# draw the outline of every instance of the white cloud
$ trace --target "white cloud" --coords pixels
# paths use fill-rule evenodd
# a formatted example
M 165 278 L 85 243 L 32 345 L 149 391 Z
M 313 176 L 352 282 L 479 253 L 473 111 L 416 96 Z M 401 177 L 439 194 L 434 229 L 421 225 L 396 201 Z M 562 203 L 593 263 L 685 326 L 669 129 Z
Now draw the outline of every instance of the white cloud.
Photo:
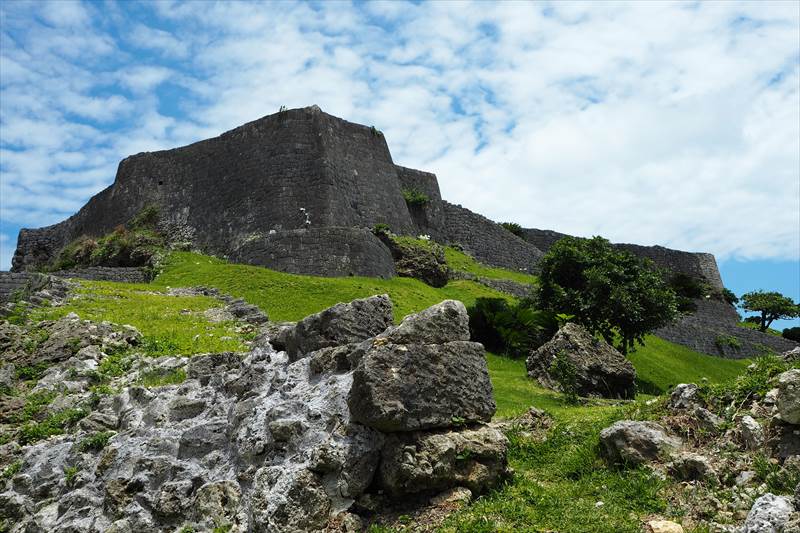
M 319 105 L 327 112 L 383 129 L 397 163 L 437 172 L 445 198 L 494 218 L 581 235 L 602 234 L 614 240 L 709 251 L 721 258 L 796 259 L 800 253 L 800 65 L 800 14 L 796 4 L 783 2 L 711 3 L 443 3 L 293 4 L 158 2 L 142 7 L 153 10 L 146 23 L 123 3 L 108 6 L 106 18 L 90 6 L 0 5 L 7 22 L 0 38 L 0 146 L 3 222 L 17 225 L 55 222 L 111 181 L 118 160 L 132 153 L 178 146 L 214 135 L 287 106 Z M 174 92 L 164 101 L 154 88 L 169 84 Z

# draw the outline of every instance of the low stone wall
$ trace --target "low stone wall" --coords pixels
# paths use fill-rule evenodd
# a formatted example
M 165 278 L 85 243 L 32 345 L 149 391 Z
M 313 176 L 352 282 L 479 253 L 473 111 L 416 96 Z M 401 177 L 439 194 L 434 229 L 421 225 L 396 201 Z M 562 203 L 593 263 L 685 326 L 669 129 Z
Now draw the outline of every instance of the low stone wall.
M 15 295 L 24 292 L 35 291 L 47 284 L 48 278 L 46 275 L 30 272 L 16 272 L 0 271 L 0 303 L 5 303 L 11 301 Z
M 107 267 L 95 266 L 50 272 L 51 275 L 64 278 L 76 278 L 101 281 L 109 281 L 131 283 L 147 283 L 152 281 L 153 275 L 148 269 L 136 267 Z
M 445 226 L 442 230 L 446 243 L 457 243 L 479 261 L 485 264 L 529 273 L 535 271 L 535 266 L 543 254 L 538 248 L 510 232 L 498 224 L 485 217 L 460 206 L 443 201 L 444 221 Z
M 784 338 L 739 326 L 738 315 L 732 306 L 724 302 L 716 300 L 694 300 L 698 307 L 696 314 L 679 319 L 674 323 L 655 332 L 658 337 L 702 353 L 734 359 L 752 358 L 761 355 L 767 350 L 781 353 L 797 347 L 797 343 Z M 731 346 L 730 338 L 735 338 L 739 346 Z
M 525 298 L 531 295 L 534 286 L 509 280 L 503 280 L 480 277 L 474 275 L 466 272 L 456 271 L 450 271 L 449 278 L 452 280 L 468 280 L 476 282 L 493 289 L 513 296 L 520 299 Z
M 361 228 L 337 227 L 322 227 L 278 232 L 247 242 L 234 251 L 229 258 L 231 261 L 262 266 L 275 270 L 299 274 L 316 275 L 331 277 L 362 276 L 389 278 L 396 274 L 392 256 L 388 248 L 368 230 Z

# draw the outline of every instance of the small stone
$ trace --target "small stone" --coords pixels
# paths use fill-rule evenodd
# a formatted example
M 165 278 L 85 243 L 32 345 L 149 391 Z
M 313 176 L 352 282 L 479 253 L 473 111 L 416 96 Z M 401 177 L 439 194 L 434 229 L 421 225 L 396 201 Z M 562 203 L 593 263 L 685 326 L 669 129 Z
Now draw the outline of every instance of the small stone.
M 664 520 L 653 520 L 646 523 L 648 533 L 683 533 L 684 531 L 682 526 L 672 521 Z
M 735 481 L 735 485 L 741 487 L 746 486 L 753 482 L 758 474 L 754 471 L 742 471 L 736 476 Z
M 800 369 L 793 369 L 779 375 L 777 381 L 778 394 L 776 403 L 778 411 L 778 417 L 785 422 L 796 425 L 800 425 Z
M 688 409 L 693 408 L 702 404 L 699 393 L 699 387 L 695 384 L 692 383 L 688 384 L 679 384 L 673 390 L 667 403 L 667 407 L 671 409 Z
M 792 503 L 789 497 L 781 496 L 777 496 L 771 493 L 767 493 L 756 500 L 747 516 L 747 517 L 741 533 L 780 533 L 785 531 L 784 527 L 789 520 L 791 515 L 794 510 Z
M 471 490 L 465 487 L 458 486 L 447 490 L 431 498 L 430 503 L 435 506 L 460 506 L 469 503 L 471 500 L 473 495 Z
M 739 420 L 739 427 L 742 443 L 746 449 L 753 450 L 759 450 L 764 444 L 764 432 L 761 426 L 753 417 L 746 415 Z
M 668 465 L 668 469 L 673 476 L 682 481 L 697 480 L 704 480 L 710 478 L 715 477 L 715 472 L 708 458 L 699 454 L 689 453 L 681 454 L 676 458 Z

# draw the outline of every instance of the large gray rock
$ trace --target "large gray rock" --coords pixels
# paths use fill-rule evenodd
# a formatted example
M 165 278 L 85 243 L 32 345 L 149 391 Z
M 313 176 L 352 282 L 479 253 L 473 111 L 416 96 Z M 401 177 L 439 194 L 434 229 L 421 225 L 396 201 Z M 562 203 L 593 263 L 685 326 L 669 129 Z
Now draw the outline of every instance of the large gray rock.
M 551 367 L 558 356 L 563 353 L 575 367 L 577 391 L 580 396 L 598 396 L 612 398 L 633 398 L 635 394 L 635 383 L 636 373 L 632 364 L 621 354 L 607 343 L 594 337 L 580 325 L 569 323 L 559 330 L 551 340 L 532 352 L 525 363 L 529 376 L 538 380 L 543 386 L 560 391 L 560 385 L 551 373 Z
M 293 329 L 285 335 L 285 348 L 291 360 L 295 360 L 308 353 L 324 348 L 361 341 L 379 334 L 393 324 L 392 305 L 388 295 L 380 295 L 345 303 L 341 303 L 310 316 L 297 323 Z
M 778 496 L 768 493 L 756 500 L 747 516 L 745 523 L 742 529 L 742 533 L 785 533 L 784 527 L 789 520 L 794 508 L 789 497 L 783 496 Z
M 507 474 L 506 454 L 508 442 L 505 436 L 498 430 L 489 426 L 480 426 L 458 431 L 447 431 L 396 433 L 388 436 L 383 449 L 378 478 L 380 485 L 393 496 L 420 492 L 431 493 L 458 486 L 468 487 L 475 494 L 482 493 L 498 484 Z
M 347 400 L 354 420 L 384 432 L 405 431 L 448 427 L 457 422 L 473 423 L 490 420 L 496 409 L 483 346 L 479 343 L 456 341 L 443 344 L 381 344 L 377 342 L 362 358 L 353 375 L 353 385 Z
M 800 369 L 793 369 L 779 375 L 777 382 L 778 393 L 777 400 L 778 417 L 785 422 L 796 425 L 800 425 Z
M 608 458 L 614 462 L 625 463 L 636 465 L 658 460 L 666 459 L 671 453 L 680 448 L 682 444 L 679 438 L 669 435 L 663 426 L 653 422 L 624 420 L 616 422 L 611 426 L 601 431 L 600 436 L 600 441 Z
M 469 320 L 466 308 L 462 302 L 454 300 L 446 300 L 417 313 L 405 317 L 399 325 L 391 328 L 377 337 L 393 344 L 440 344 L 452 341 L 470 341 Z
M 700 396 L 699 387 L 695 384 L 692 383 L 688 384 L 680 384 L 675 387 L 671 393 L 667 405 L 668 408 L 681 410 L 692 409 L 698 406 L 702 406 L 702 402 Z

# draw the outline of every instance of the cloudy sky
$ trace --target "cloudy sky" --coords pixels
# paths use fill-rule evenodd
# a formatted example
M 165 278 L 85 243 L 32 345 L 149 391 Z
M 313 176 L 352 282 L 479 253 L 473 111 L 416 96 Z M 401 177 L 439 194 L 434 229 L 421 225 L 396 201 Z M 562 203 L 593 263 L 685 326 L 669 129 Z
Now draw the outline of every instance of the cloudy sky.
M 34 2 L 8 0 L 0 4 L 0 269 L 9 268 L 18 229 L 56 223 L 79 209 L 89 197 L 113 182 L 118 161 L 129 154 L 178 146 L 212 136 L 279 109 L 317 104 L 329 113 L 382 129 L 397 163 L 436 172 L 445 198 L 498 220 L 586 236 L 599 234 L 615 240 L 715 253 L 727 285 L 739 293 L 755 288 L 778 289 L 800 300 L 800 2 L 469 3 L 337 2 L 310 3 Z

